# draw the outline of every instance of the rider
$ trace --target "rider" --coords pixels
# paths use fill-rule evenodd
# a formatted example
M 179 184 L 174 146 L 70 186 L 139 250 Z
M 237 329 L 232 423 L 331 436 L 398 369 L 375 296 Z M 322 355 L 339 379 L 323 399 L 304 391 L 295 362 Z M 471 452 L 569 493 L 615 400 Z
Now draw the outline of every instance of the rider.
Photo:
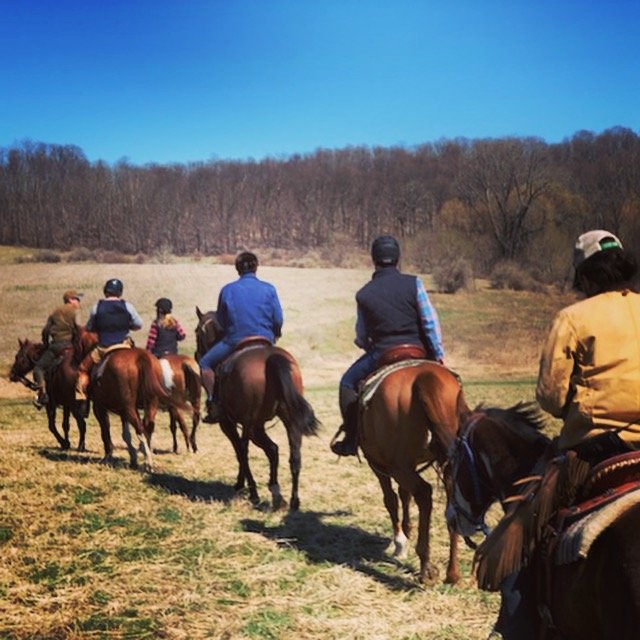
M 58 306 L 49 316 L 42 331 L 42 341 L 47 348 L 35 364 L 33 372 L 34 381 L 37 386 L 37 395 L 33 402 L 34 406 L 39 409 L 46 405 L 49 399 L 45 390 L 45 374 L 64 350 L 71 347 L 73 339 L 79 329 L 77 322 L 77 313 L 79 309 L 82 295 L 74 290 L 66 290 L 63 295 L 63 305 Z
M 235 348 L 242 340 L 251 337 L 264 337 L 273 344 L 281 335 L 283 320 L 283 313 L 276 289 L 272 284 L 259 280 L 256 275 L 259 260 L 255 254 L 248 252 L 242 252 L 236 257 L 235 266 L 240 277 L 235 281 L 227 284 L 220 290 L 217 307 L 217 318 L 223 331 L 223 337 L 210 348 L 199 361 L 201 371 L 202 383 L 207 393 L 207 415 L 202 421 L 210 423 L 218 422 L 220 416 L 219 407 L 214 396 L 215 377 L 214 370 Z
M 574 288 L 586 298 L 563 309 L 556 315 L 541 355 L 536 397 L 543 409 L 563 421 L 558 442 L 559 450 L 574 450 L 578 457 L 592 466 L 609 457 L 640 448 L 640 296 L 631 284 L 637 273 L 637 262 L 614 234 L 604 230 L 591 230 L 579 236 L 574 249 Z M 532 640 L 538 636 L 534 634 L 532 621 L 537 615 L 535 608 L 536 595 L 530 592 L 531 577 L 527 575 L 528 569 L 524 568 L 505 579 L 501 586 L 502 597 L 500 614 L 491 637 L 507 640 Z
M 133 346 L 133 342 L 129 336 L 129 330 L 138 330 L 142 328 L 142 321 L 132 304 L 122 299 L 123 285 L 121 280 L 114 278 L 107 281 L 104 286 L 103 291 L 105 297 L 96 303 L 91 310 L 86 326 L 87 331 L 96 332 L 98 336 L 97 346 L 84 358 L 80 365 L 76 394 L 76 400 L 86 400 L 86 392 L 89 382 L 89 372 L 93 364 L 99 362 L 106 352 L 119 348 L 129 348 Z
M 184 340 L 186 335 L 184 329 L 176 318 L 171 314 L 172 310 L 172 301 L 167 298 L 160 298 L 155 302 L 156 312 L 156 318 L 151 324 L 146 346 L 147 350 L 152 352 L 155 356 L 160 357 L 171 354 L 177 354 L 178 350 L 178 342 Z
M 345 431 L 345 440 L 331 443 L 331 450 L 338 455 L 347 456 L 357 454 L 357 423 L 358 383 L 376 369 L 380 356 L 390 347 L 407 344 L 423 347 L 430 357 L 442 364 L 445 361 L 439 319 L 419 277 L 400 273 L 397 267 L 400 256 L 400 248 L 396 239 L 388 234 L 374 239 L 371 249 L 371 257 L 376 269 L 371 280 L 356 293 L 357 315 L 355 344 L 366 352 L 352 364 L 342 377 L 339 389 L 339 402 L 343 423 L 341 429 Z
M 587 298 L 560 311 L 554 321 L 541 357 L 536 396 L 543 409 L 564 421 L 559 438 L 559 449 L 575 449 L 578 456 L 593 464 L 606 457 L 633 448 L 640 448 L 640 296 L 631 284 L 637 273 L 636 259 L 624 250 L 621 241 L 609 231 L 594 230 L 583 234 L 577 240 L 574 256 L 574 287 Z

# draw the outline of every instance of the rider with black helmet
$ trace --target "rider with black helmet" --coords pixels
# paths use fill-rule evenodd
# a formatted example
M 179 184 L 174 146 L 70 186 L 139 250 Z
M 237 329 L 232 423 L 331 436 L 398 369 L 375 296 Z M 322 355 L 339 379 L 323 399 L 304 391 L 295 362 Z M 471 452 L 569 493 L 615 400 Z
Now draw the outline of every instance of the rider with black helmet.
M 186 334 L 180 323 L 172 314 L 172 301 L 166 297 L 162 297 L 155 302 L 156 314 L 156 318 L 151 324 L 146 345 L 146 349 L 158 357 L 166 355 L 177 354 L 178 350 L 178 342 L 185 339 Z
M 375 239 L 371 248 L 371 257 L 376 269 L 371 280 L 356 293 L 357 306 L 356 345 L 365 350 L 365 354 L 355 361 L 342 377 L 339 392 L 339 400 L 345 434 L 344 440 L 331 443 L 333 453 L 344 456 L 357 454 L 357 427 L 358 383 L 376 369 L 381 355 L 389 348 L 400 345 L 412 345 L 423 347 L 429 357 L 441 363 L 445 360 L 438 317 L 420 279 L 415 276 L 401 274 L 397 267 L 400 256 L 400 246 L 393 236 L 384 235 Z
M 89 371 L 93 363 L 99 361 L 106 351 L 119 347 L 126 348 L 132 346 L 132 342 L 129 336 L 129 330 L 138 330 L 142 328 L 142 321 L 138 313 L 132 304 L 122 299 L 123 285 L 121 280 L 114 278 L 107 281 L 102 289 L 105 297 L 94 305 L 90 312 L 86 327 L 88 331 L 96 332 L 98 336 L 98 343 L 96 348 L 84 359 L 79 368 L 79 374 L 76 392 L 76 400 L 86 400 L 86 391 L 89 380 Z

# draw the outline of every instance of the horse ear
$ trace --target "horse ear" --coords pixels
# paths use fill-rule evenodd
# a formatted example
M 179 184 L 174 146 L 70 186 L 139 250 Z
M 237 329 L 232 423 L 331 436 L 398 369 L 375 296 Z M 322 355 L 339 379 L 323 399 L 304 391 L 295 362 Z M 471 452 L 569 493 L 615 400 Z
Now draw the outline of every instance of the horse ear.
M 196 306 L 196 313 L 199 321 L 200 320 L 201 320 L 203 315 L 200 309 L 199 310 L 199 306 Z
M 23 347 L 25 343 L 20 339 L 18 339 L 18 342 L 21 349 Z

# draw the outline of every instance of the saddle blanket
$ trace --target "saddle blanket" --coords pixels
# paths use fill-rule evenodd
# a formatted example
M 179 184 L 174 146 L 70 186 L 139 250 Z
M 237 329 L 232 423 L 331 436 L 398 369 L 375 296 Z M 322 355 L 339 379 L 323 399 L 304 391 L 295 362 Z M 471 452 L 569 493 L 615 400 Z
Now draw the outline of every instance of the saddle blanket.
M 409 359 L 390 364 L 383 367 L 375 372 L 364 381 L 360 396 L 360 404 L 363 409 L 367 407 L 369 402 L 384 379 L 391 373 L 404 368 L 423 365 L 427 361 L 423 359 Z
M 629 509 L 640 502 L 640 486 L 623 494 L 619 497 L 571 524 L 561 536 L 556 548 L 555 559 L 556 565 L 568 564 L 586 558 L 591 547 L 601 533 L 619 517 Z
M 173 372 L 170 364 L 165 358 L 160 358 L 159 361 L 161 365 L 163 377 L 163 385 L 166 390 L 170 391 L 174 388 Z

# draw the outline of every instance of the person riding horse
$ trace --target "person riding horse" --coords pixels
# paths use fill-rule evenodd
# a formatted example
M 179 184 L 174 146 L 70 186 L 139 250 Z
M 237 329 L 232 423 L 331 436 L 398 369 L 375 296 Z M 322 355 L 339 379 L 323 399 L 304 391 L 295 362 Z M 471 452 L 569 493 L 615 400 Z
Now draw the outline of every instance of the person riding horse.
M 281 335 L 283 320 L 283 314 L 277 291 L 273 285 L 257 278 L 258 259 L 256 255 L 250 252 L 242 252 L 236 258 L 235 267 L 239 275 L 238 280 L 227 284 L 220 290 L 217 307 L 217 319 L 223 331 L 223 338 L 214 344 L 199 360 L 202 382 L 207 394 L 207 415 L 202 421 L 209 423 L 219 422 L 220 410 L 214 393 L 215 383 L 214 369 L 245 339 L 252 337 L 261 337 L 274 344 Z
M 579 236 L 574 249 L 574 288 L 586 298 L 563 309 L 556 315 L 541 355 L 536 397 L 542 408 L 553 416 L 564 420 L 557 443 L 560 452 L 574 451 L 578 459 L 592 467 L 609 457 L 640 449 L 640 302 L 640 296 L 632 283 L 638 272 L 637 262 L 632 254 L 624 250 L 620 239 L 606 230 L 591 230 Z M 525 568 L 507 577 L 501 587 L 502 599 L 500 614 L 492 637 L 523 640 L 534 637 L 529 616 L 537 614 L 529 605 L 536 597 L 520 586 L 528 583 L 523 574 L 529 569 Z
M 397 267 L 400 257 L 400 248 L 396 238 L 384 234 L 373 241 L 371 249 L 371 257 L 376 269 L 370 281 L 356 293 L 357 309 L 356 335 L 355 344 L 365 350 L 364 354 L 352 364 L 342 377 L 339 388 L 339 404 L 343 422 L 340 429 L 345 431 L 344 440 L 332 442 L 331 449 L 335 454 L 343 456 L 356 455 L 358 446 L 357 441 L 358 384 L 378 367 L 380 358 L 387 349 L 400 345 L 412 345 L 423 348 L 428 356 L 443 365 L 444 353 L 438 316 L 419 277 L 400 273 Z
M 104 286 L 103 291 L 105 297 L 96 303 L 91 310 L 86 326 L 87 331 L 96 332 L 98 336 L 98 341 L 96 346 L 83 360 L 80 365 L 76 393 L 76 399 L 85 401 L 89 380 L 89 372 L 94 363 L 98 363 L 107 352 L 119 348 L 130 348 L 133 344 L 128 331 L 141 329 L 143 324 L 139 314 L 131 303 L 122 299 L 123 285 L 121 280 L 115 278 L 107 281 Z
M 184 340 L 186 336 L 184 329 L 179 322 L 172 314 L 172 300 L 163 297 L 158 299 L 155 304 L 156 310 L 156 318 L 151 324 L 146 345 L 146 349 L 158 357 L 166 355 L 178 354 L 178 342 Z
M 71 347 L 73 339 L 79 333 L 79 327 L 77 321 L 77 315 L 82 295 L 74 290 L 66 290 L 63 295 L 63 305 L 58 306 L 49 316 L 42 331 L 42 341 L 47 347 L 43 354 L 34 365 L 33 373 L 34 381 L 37 386 L 37 395 L 33 402 L 34 406 L 40 409 L 48 403 L 49 399 L 45 389 L 45 375 L 63 351 Z

